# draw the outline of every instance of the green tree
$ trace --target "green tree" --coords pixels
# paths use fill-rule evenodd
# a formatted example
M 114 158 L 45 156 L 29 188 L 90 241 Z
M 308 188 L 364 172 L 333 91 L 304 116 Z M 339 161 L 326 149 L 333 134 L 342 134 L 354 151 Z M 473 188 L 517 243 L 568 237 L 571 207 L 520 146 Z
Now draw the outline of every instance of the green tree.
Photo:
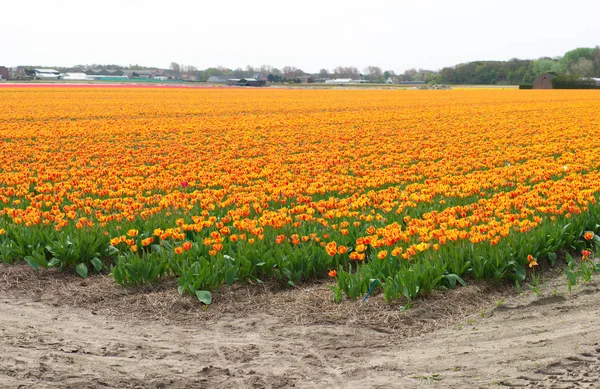
M 585 58 L 594 61 L 594 48 L 578 48 L 573 50 L 569 51 L 562 57 L 561 62 L 567 70 L 571 71 L 571 66 L 577 63 L 581 58 Z
M 581 57 L 577 62 L 571 65 L 570 69 L 571 73 L 585 77 L 590 77 L 594 76 L 594 62 L 587 58 Z

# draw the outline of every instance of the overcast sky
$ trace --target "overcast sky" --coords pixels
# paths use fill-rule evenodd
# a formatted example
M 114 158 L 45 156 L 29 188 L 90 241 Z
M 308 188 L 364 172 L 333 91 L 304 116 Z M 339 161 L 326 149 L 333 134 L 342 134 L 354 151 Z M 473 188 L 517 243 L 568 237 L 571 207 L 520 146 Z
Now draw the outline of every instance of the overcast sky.
M 370 64 L 401 72 L 409 68 L 436 69 L 474 60 L 506 60 L 512 58 L 537 58 L 543 56 L 559 56 L 574 48 L 600 46 L 600 0 L 543 0 L 387 0 L 351 1 L 307 0 L 303 1 L 267 0 L 242 1 L 168 0 L 104 0 L 91 2 L 78 0 L 28 0 L 24 2 L 3 0 L 0 9 L 0 65 L 11 66 L 24 65 L 69 66 L 92 63 L 167 67 L 172 62 L 204 68 L 219 65 L 233 68 L 268 64 L 280 68 L 286 65 L 296 66 L 308 72 L 316 72 L 323 68 L 332 69 L 337 66 L 355 66 L 362 69 Z

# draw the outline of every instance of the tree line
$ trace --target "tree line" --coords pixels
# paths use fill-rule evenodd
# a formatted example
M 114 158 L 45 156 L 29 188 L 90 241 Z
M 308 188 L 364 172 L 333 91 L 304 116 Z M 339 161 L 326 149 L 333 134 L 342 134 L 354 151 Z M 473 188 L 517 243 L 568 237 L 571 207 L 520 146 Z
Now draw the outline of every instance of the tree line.
M 163 69 L 167 75 L 173 78 L 201 81 L 206 81 L 212 76 L 224 76 L 234 78 L 246 78 L 261 74 L 272 82 L 316 82 L 327 79 L 346 78 L 378 83 L 385 82 L 390 78 L 395 82 L 411 82 L 418 81 L 427 83 L 450 84 L 531 84 L 535 78 L 544 73 L 551 72 L 558 74 L 575 75 L 583 77 L 600 77 L 600 45 L 593 48 L 579 48 L 569 51 L 562 56 L 552 58 L 547 57 L 531 60 L 513 58 L 507 61 L 475 61 L 444 68 L 437 71 L 422 69 L 409 69 L 397 74 L 394 70 L 385 70 L 377 66 L 368 66 L 361 70 L 353 66 L 339 66 L 331 70 L 323 68 L 317 73 L 308 73 L 294 66 L 285 66 L 280 69 L 270 65 L 238 67 L 234 69 L 218 66 L 201 70 L 194 66 L 172 62 L 169 69 Z M 131 70 L 156 70 L 157 68 L 145 67 L 137 64 L 128 66 L 92 64 L 75 66 L 80 69 L 97 68 Z

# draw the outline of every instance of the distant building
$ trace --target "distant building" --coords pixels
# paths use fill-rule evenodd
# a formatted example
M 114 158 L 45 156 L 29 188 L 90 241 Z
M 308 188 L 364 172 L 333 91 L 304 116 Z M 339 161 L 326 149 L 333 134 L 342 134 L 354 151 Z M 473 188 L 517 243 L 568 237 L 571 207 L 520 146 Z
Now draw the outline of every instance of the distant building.
M 327 84 L 336 84 L 340 85 L 347 84 L 357 84 L 368 83 L 368 80 L 359 79 L 341 78 L 337 78 L 335 79 L 331 79 L 325 80 L 326 85 Z
M 262 73 L 255 73 L 254 77 L 240 78 L 234 78 L 231 76 L 212 76 L 207 79 L 206 83 L 220 84 L 224 84 L 234 86 L 262 86 L 266 85 L 267 79 Z
M 352 79 L 348 78 L 337 78 L 335 79 L 330 79 L 325 81 L 326 84 L 343 84 L 352 83 L 353 81 Z
M 595 82 L 597 87 L 598 85 L 600 88 L 600 78 L 592 78 Z
M 128 78 L 151 78 L 155 76 L 164 75 L 160 72 L 156 70 L 124 70 L 122 74 L 122 76 L 124 76 Z
M 231 77 L 225 76 L 212 76 L 207 79 L 207 83 L 226 84 L 228 80 Z
M 95 76 L 90 76 L 82 72 L 71 72 L 63 74 L 62 79 L 65 80 L 70 80 L 74 81 L 76 80 L 80 81 L 85 80 L 93 80 Z
M 33 69 L 34 77 L 37 79 L 60 79 L 62 74 L 58 71 L 54 69 Z
M 386 81 L 386 84 L 394 84 L 394 79 L 393 81 L 392 77 L 388 77 Z
M 266 85 L 266 80 L 260 80 L 256 78 L 243 78 L 239 80 L 238 85 L 241 86 L 262 86 Z
M 250 78 L 253 78 L 257 80 L 262 82 L 263 80 L 266 84 L 266 81 L 268 81 L 268 77 L 262 73 L 256 73 Z
M 4 66 L 0 66 L 0 80 L 3 81 L 4 81 L 8 80 L 9 76 L 9 70 L 8 68 Z
M 533 85 L 533 89 L 553 89 L 552 79 L 557 75 L 553 73 L 544 73 L 534 80 Z
M 85 70 L 85 74 L 89 76 L 104 76 L 108 77 L 123 76 L 124 74 L 125 73 L 121 70 L 115 70 L 107 69 L 96 68 L 92 69 Z

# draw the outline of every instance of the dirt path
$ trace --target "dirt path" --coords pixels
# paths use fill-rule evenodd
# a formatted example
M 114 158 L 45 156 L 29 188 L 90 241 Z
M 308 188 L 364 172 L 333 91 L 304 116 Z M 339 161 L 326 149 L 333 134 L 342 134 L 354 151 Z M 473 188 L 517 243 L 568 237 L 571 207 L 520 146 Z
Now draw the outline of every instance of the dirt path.
M 348 302 L 339 306 L 327 301 L 328 292 L 323 285 L 271 294 L 265 293 L 243 299 L 241 290 L 231 291 L 237 302 L 211 306 L 207 312 L 192 307 L 171 305 L 169 317 L 147 314 L 164 308 L 152 304 L 149 294 L 168 301 L 164 291 L 130 294 L 102 279 L 82 281 L 71 277 L 60 279 L 32 275 L 25 268 L 15 272 L 0 266 L 0 388 L 401 388 L 487 388 L 510 387 L 541 388 L 600 388 L 600 303 L 597 283 L 579 286 L 569 295 L 561 277 L 547 281 L 541 298 L 530 292 L 518 296 L 506 289 L 491 291 L 478 286 L 422 301 L 405 314 L 395 307 L 381 308 L 378 296 L 366 304 Z M 92 289 L 95 284 L 106 289 L 105 300 L 73 299 L 73 288 Z M 468 293 L 485 294 L 486 298 L 476 299 Z M 140 299 L 150 306 L 140 312 Z M 454 305 L 448 296 L 463 303 Z

